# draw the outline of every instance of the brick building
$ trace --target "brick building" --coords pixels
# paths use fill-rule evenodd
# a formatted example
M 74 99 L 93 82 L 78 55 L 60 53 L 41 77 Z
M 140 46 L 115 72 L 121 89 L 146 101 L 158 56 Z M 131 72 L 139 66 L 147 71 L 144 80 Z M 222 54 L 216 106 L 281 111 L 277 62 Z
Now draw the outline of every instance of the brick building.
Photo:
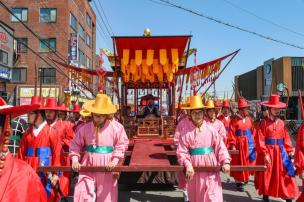
M 285 90 L 281 97 L 283 101 L 287 101 L 289 93 L 289 100 L 287 114 L 287 119 L 300 119 L 300 109 L 298 99 L 298 89 L 302 90 L 302 97 L 304 94 L 304 57 L 282 57 L 277 59 L 270 59 L 264 62 L 264 64 L 252 70 L 241 75 L 235 76 L 235 81 L 238 91 L 246 98 L 250 100 L 263 100 L 267 99 L 271 93 L 277 92 L 277 85 L 281 83 L 284 85 L 287 90 Z M 238 94 L 235 91 L 236 99 Z
M 18 104 L 26 104 L 34 93 L 35 82 L 40 87 L 40 79 L 42 83 L 42 92 L 44 96 L 57 96 L 62 97 L 64 91 L 72 84 L 67 80 L 68 70 L 47 58 L 49 57 L 61 62 L 72 64 L 81 68 L 86 68 L 91 69 L 95 68 L 96 33 L 96 16 L 88 0 L 69 0 L 59 1 L 29 0 L 5 0 L 5 5 L 10 8 L 14 14 L 41 38 L 37 38 L 29 31 L 14 17 L 0 5 L 1 20 L 14 29 L 14 34 L 17 39 L 14 43 L 14 48 L 17 53 L 12 70 L 12 77 L 11 82 L 5 82 L 5 89 L 11 102 L 12 100 Z M 74 48 L 73 54 L 77 56 L 71 59 L 71 46 L 70 39 L 73 32 L 77 38 L 77 44 Z M 50 64 L 48 64 L 33 53 L 21 43 L 25 43 L 34 50 Z M 63 75 L 63 70 L 66 75 Z

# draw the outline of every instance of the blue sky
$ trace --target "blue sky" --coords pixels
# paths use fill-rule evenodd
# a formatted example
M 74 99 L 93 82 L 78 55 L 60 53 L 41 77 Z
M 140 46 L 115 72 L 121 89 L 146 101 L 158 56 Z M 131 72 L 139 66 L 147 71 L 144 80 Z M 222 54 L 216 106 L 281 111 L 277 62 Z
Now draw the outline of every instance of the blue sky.
M 99 0 L 108 18 L 113 31 L 115 35 L 142 35 L 145 27 L 151 28 L 152 35 L 175 35 L 192 34 L 191 48 L 198 48 L 197 63 L 200 64 L 222 56 L 240 48 L 242 50 L 219 79 L 216 82 L 217 95 L 222 97 L 224 91 L 232 93 L 232 84 L 235 75 L 241 74 L 257 67 L 263 64 L 263 62 L 271 58 L 278 58 L 282 56 L 304 56 L 304 50 L 302 50 L 272 42 L 244 32 L 242 32 L 191 14 L 175 8 L 157 4 L 147 0 Z M 304 47 L 304 0 L 239 0 L 228 0 L 232 3 L 262 17 L 302 34 L 303 36 L 292 33 L 261 20 L 230 5 L 224 0 L 172 0 L 170 1 L 206 15 L 214 17 L 226 22 L 278 39 Z M 106 38 L 103 34 L 97 34 L 97 50 L 102 47 L 112 50 L 111 42 L 109 37 Z M 193 57 L 189 57 L 188 66 L 193 64 Z M 102 24 L 98 14 L 96 13 L 97 19 Z M 94 10 L 96 6 L 92 3 Z

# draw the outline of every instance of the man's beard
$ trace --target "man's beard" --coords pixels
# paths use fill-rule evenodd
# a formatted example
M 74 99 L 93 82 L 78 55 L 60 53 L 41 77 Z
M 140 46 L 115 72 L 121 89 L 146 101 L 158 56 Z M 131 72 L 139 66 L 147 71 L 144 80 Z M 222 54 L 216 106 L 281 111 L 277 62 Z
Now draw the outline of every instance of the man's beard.
M 196 121 L 191 118 L 192 123 L 197 127 L 199 127 L 203 124 L 203 120 L 198 120 Z

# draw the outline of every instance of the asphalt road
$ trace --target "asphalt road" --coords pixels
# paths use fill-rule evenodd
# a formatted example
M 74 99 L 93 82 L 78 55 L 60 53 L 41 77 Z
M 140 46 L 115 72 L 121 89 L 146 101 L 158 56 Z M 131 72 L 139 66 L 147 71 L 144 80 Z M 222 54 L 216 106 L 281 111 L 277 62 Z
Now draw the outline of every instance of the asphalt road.
M 119 193 L 119 202 L 183 202 L 183 195 L 181 191 L 177 189 L 164 191 L 162 190 L 134 190 L 128 190 L 124 188 L 120 188 Z M 233 180 L 229 183 L 227 183 L 227 175 L 222 174 L 223 196 L 225 202 L 242 202 L 257 201 L 261 201 L 262 197 L 258 195 L 254 187 L 253 180 L 252 178 L 245 188 L 245 192 L 239 192 L 235 190 L 235 185 Z M 281 201 L 285 201 L 280 199 L 271 198 L 271 201 L 276 202 Z M 301 184 L 299 179 L 297 179 L 301 191 Z

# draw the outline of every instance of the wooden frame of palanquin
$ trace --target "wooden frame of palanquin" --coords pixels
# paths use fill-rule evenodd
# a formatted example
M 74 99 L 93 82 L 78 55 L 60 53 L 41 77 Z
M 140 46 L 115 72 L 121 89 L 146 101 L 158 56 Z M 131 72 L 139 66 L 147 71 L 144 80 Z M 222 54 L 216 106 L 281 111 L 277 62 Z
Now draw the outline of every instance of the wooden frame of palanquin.
M 138 89 L 148 89 L 152 88 L 159 89 L 160 109 L 162 104 L 162 89 L 168 90 L 170 105 L 169 116 L 163 116 L 160 112 L 160 119 L 147 119 L 147 120 L 136 118 L 131 119 L 126 117 L 122 109 L 120 115 L 127 132 L 130 139 L 129 147 L 125 155 L 126 157 L 135 155 L 132 149 L 136 143 L 137 140 L 142 141 L 149 141 L 153 139 L 161 145 L 165 147 L 169 147 L 169 150 L 166 150 L 164 154 L 167 156 L 176 156 L 175 149 L 172 138 L 174 134 L 176 113 L 175 100 L 176 96 L 175 92 L 176 76 L 174 73 L 170 82 L 163 81 L 150 83 L 151 82 L 133 81 L 126 82 L 123 78 L 124 77 L 119 59 L 121 59 L 121 54 L 120 45 L 116 40 L 125 39 L 129 42 L 127 43 L 134 51 L 139 49 L 134 41 L 139 40 L 147 41 L 160 38 L 166 41 L 180 37 L 186 38 L 182 51 L 178 52 L 179 60 L 183 63 L 179 63 L 176 70 L 187 71 L 186 67 L 191 39 L 192 35 L 187 35 L 185 36 L 165 36 L 143 37 L 113 37 L 114 57 L 114 62 L 112 66 L 114 72 L 104 72 L 103 76 L 108 77 L 113 77 L 118 89 L 118 77 L 122 78 L 122 84 L 120 90 L 117 94 L 120 110 L 127 106 L 127 90 L 131 89 L 135 90 L 135 100 L 134 105 L 137 111 Z M 184 167 L 179 165 L 161 166 L 153 166 L 149 165 L 137 166 L 124 165 L 125 158 L 110 172 L 160 172 L 165 171 L 176 172 L 180 172 L 184 171 Z M 149 135 L 149 131 L 147 135 L 138 135 L 138 131 L 127 131 L 134 129 L 134 126 L 141 126 L 142 123 L 142 128 L 150 129 L 146 124 L 151 124 L 156 127 L 159 131 L 156 135 Z M 39 167 L 38 172 L 58 172 L 60 171 L 71 172 L 72 170 L 70 166 L 50 166 L 46 167 Z M 263 171 L 267 168 L 264 166 L 231 166 L 231 171 Z M 53 61 L 71 70 L 92 75 L 101 75 L 95 71 L 92 71 L 76 68 L 54 60 Z M 221 170 L 221 166 L 203 166 L 201 167 L 194 167 L 195 171 L 202 172 L 216 172 Z M 92 167 L 85 166 L 87 167 L 81 167 L 81 171 L 86 172 L 108 172 L 104 166 Z M 215 64 L 220 60 L 222 60 L 232 55 L 235 56 L 239 50 L 235 52 L 213 61 L 203 64 L 208 67 Z M 232 155 L 237 155 L 239 151 L 231 150 L 228 152 Z M 154 46 L 150 43 L 143 43 L 146 48 Z M 177 43 L 171 43 L 166 48 L 173 48 Z M 178 103 L 181 103 L 181 99 L 182 89 L 178 97 Z M 155 50 L 160 50 L 162 45 L 161 43 Z M 184 83 L 184 75 L 183 77 L 182 86 Z M 186 51 L 185 57 L 183 59 L 184 53 Z M 199 68 L 203 69 L 203 65 Z M 129 122 L 133 122 L 131 126 Z M 149 138 L 147 139 L 140 139 L 142 138 Z M 230 63 L 231 59 L 226 66 Z M 122 97 L 120 99 L 120 93 Z

